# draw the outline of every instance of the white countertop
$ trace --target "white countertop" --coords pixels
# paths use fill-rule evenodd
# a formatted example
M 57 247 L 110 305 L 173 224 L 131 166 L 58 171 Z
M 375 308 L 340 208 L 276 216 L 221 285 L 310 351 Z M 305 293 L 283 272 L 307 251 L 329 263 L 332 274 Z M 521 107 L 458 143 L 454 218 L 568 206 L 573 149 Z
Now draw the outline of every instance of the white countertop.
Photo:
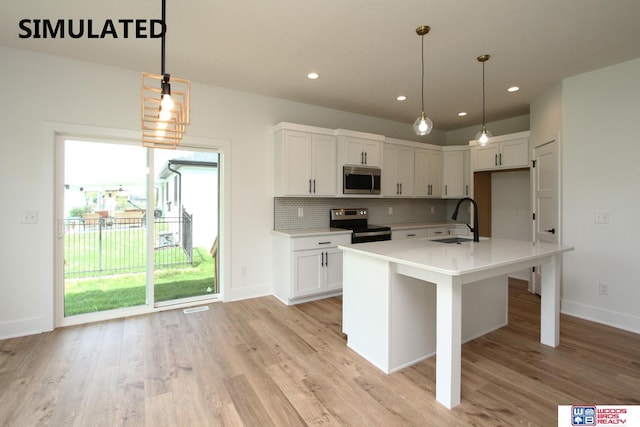
M 425 270 L 452 276 L 462 275 L 542 258 L 558 253 L 573 250 L 573 247 L 541 242 L 537 244 L 529 241 L 490 238 L 475 242 L 471 241 L 458 244 L 452 244 L 442 243 L 428 239 L 407 239 L 339 246 L 342 250 L 357 253 Z
M 317 236 L 333 234 L 352 234 L 351 230 L 337 228 L 327 227 L 322 227 L 318 228 L 307 228 L 293 229 L 277 230 L 273 230 L 272 233 L 292 237 L 302 237 Z

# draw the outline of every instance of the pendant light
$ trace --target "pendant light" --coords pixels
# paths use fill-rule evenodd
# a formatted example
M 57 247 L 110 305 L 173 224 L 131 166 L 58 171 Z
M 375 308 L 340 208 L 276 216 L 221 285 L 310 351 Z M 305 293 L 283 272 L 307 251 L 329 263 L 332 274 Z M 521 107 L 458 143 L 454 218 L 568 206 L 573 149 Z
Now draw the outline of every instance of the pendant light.
M 142 104 L 142 145 L 151 148 L 175 148 L 180 143 L 190 121 L 190 84 L 189 80 L 173 77 L 165 71 L 165 46 L 166 24 L 166 0 L 162 0 L 162 19 L 163 31 L 161 39 L 161 74 L 142 73 L 142 90 L 141 94 Z
M 483 104 L 482 111 L 482 127 L 480 131 L 476 134 L 475 138 L 481 146 L 487 145 L 492 135 L 486 128 L 485 123 L 485 62 L 490 59 L 490 54 L 485 54 L 477 57 L 477 60 L 482 63 L 482 100 Z
M 429 26 L 424 25 L 417 28 L 416 32 L 421 38 L 421 50 L 422 58 L 421 62 L 422 66 L 421 85 L 421 105 L 422 107 L 421 114 L 414 123 L 413 127 L 416 134 L 422 136 L 430 133 L 433 127 L 432 121 L 425 115 L 424 100 L 424 35 L 428 34 L 430 30 Z

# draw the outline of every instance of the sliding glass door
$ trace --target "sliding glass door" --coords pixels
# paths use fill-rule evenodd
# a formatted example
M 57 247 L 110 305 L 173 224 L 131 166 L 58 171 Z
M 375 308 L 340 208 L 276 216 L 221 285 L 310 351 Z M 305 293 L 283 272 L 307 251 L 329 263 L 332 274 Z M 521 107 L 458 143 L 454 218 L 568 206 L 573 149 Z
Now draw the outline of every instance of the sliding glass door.
M 63 209 L 63 293 L 64 317 L 76 316 L 146 305 L 167 305 L 209 298 L 218 293 L 217 279 L 218 187 L 218 153 L 177 150 L 151 150 L 130 144 L 65 139 L 63 173 Z

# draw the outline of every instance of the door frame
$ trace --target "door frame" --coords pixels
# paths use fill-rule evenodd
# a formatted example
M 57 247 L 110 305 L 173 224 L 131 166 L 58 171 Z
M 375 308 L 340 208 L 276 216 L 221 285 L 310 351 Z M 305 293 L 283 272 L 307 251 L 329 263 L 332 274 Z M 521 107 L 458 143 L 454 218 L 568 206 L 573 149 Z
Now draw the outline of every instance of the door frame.
M 64 202 L 64 139 L 87 140 L 98 142 L 109 142 L 120 141 L 131 144 L 141 144 L 141 131 L 53 122 L 44 122 L 43 127 L 45 144 L 53 149 L 52 164 L 53 180 L 53 211 L 54 215 L 53 232 L 53 292 L 51 293 L 52 321 L 53 328 L 106 320 L 209 303 L 217 300 L 224 301 L 230 285 L 230 267 L 228 255 L 230 251 L 231 210 L 229 186 L 231 182 L 231 141 L 217 138 L 194 137 L 186 135 L 180 148 L 187 149 L 214 151 L 219 154 L 219 238 L 218 245 L 219 249 L 217 278 L 219 292 L 218 297 L 201 301 L 185 301 L 170 305 L 155 306 L 151 297 L 145 305 L 96 313 L 91 313 L 69 317 L 64 317 Z
M 556 143 L 556 201 L 557 199 L 556 210 L 557 221 L 556 230 L 557 228 L 556 240 L 558 244 L 562 244 L 562 233 L 563 229 L 562 212 L 562 171 L 561 166 L 562 162 L 561 135 L 559 130 L 555 137 L 544 139 L 544 142 L 532 147 L 532 160 L 536 160 L 536 150 L 546 145 Z M 535 167 L 531 169 L 531 180 L 532 212 L 535 218 L 532 222 L 532 236 L 535 243 L 539 242 L 537 235 L 537 228 L 539 217 L 539 212 L 537 212 L 537 176 L 539 169 Z M 529 291 L 539 295 L 541 291 L 541 266 L 536 266 L 531 274 L 531 279 L 529 283 Z M 561 265 L 556 267 L 561 269 Z

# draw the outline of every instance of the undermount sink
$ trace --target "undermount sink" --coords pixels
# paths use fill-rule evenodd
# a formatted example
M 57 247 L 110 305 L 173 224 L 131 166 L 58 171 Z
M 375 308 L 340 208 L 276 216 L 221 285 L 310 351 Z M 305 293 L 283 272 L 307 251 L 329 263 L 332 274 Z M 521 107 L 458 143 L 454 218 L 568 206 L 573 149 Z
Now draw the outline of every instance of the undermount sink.
M 474 240 L 468 238 L 454 237 L 450 237 L 452 238 L 437 239 L 433 240 L 434 242 L 447 243 L 449 244 L 454 243 L 459 244 L 465 242 L 470 242 Z

